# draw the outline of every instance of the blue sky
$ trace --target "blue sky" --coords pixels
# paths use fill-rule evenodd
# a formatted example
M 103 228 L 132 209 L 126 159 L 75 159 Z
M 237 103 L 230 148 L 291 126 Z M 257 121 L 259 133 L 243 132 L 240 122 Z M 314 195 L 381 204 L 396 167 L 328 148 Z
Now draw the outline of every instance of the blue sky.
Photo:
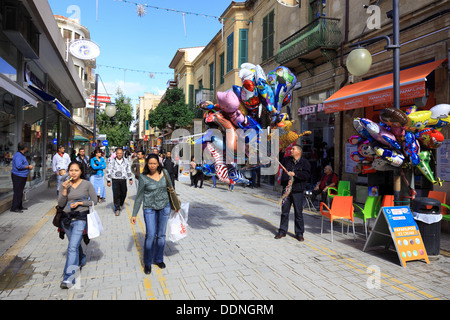
M 80 23 L 89 29 L 91 37 L 100 47 L 101 53 L 97 60 L 97 72 L 102 80 L 99 84 L 99 93 L 105 93 L 105 87 L 108 94 L 114 95 L 119 86 L 126 96 L 130 98 L 134 107 L 138 102 L 138 97 L 146 92 L 160 94 L 165 91 L 167 81 L 174 78 L 172 70 L 169 65 L 178 48 L 188 47 L 205 46 L 217 32 L 221 31 L 221 25 L 216 18 L 185 14 L 186 35 L 182 14 L 159 9 L 146 8 L 146 15 L 139 17 L 137 13 L 135 4 L 118 0 L 98 0 L 98 12 L 96 8 L 96 0 L 48 0 L 53 14 L 71 17 L 73 12 L 67 9 L 74 4 L 80 8 Z M 131 2 L 162 8 L 166 8 L 195 13 L 216 16 L 220 16 L 232 1 L 228 0 L 151 0 L 143 1 L 135 0 Z M 130 69 L 154 72 L 155 77 L 151 78 L 149 73 L 131 71 Z M 126 71 L 109 68 L 104 66 L 111 66 L 129 69 Z

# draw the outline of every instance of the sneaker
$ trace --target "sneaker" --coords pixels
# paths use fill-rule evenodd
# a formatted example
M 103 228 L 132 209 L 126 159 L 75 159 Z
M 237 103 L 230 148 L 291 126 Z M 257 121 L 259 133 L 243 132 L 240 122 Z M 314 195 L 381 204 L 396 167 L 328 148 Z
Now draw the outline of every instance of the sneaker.
M 63 289 L 69 289 L 71 285 L 71 283 L 67 281 L 62 281 L 60 285 L 60 288 Z
M 120 210 L 118 209 L 116 210 L 115 211 L 115 216 L 119 216 L 120 214 Z

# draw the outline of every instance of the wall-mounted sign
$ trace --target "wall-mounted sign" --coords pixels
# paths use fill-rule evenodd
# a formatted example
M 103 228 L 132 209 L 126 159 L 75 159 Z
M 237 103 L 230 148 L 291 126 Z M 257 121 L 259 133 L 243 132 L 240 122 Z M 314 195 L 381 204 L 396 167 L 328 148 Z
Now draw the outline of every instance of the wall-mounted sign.
M 82 40 L 76 40 L 71 43 L 69 47 L 69 52 L 75 57 L 82 60 L 90 60 L 94 59 L 98 57 L 100 53 L 100 49 L 98 45 L 92 41 L 90 40 L 84 39 L 80 39 Z
M 111 97 L 107 96 L 101 96 L 97 95 L 97 102 L 111 103 Z M 90 97 L 92 104 L 95 100 L 95 95 L 91 95 Z
M 324 111 L 324 107 L 323 104 L 318 104 L 316 105 L 312 105 L 301 107 L 298 110 L 298 114 L 299 116 L 304 115 L 311 114 Z

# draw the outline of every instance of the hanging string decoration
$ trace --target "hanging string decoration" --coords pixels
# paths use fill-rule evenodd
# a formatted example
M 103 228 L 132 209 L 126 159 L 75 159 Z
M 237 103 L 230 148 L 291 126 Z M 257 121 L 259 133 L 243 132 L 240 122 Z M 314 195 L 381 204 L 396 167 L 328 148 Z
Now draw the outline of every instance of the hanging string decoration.
M 136 5 L 136 10 L 139 17 L 142 17 L 146 15 L 146 10 L 144 6 L 145 5 L 139 4 Z
M 146 4 L 141 4 L 136 2 L 125 0 L 120 0 L 118 1 L 138 6 L 142 6 L 145 10 L 145 8 L 149 8 L 157 10 L 161 10 L 169 12 L 172 12 L 180 14 L 193 15 L 208 18 L 212 18 L 220 20 L 228 20 L 246 22 L 252 23 L 253 21 L 249 19 L 243 19 L 225 18 L 213 15 L 206 14 L 193 12 L 184 11 L 175 9 L 159 7 Z M 140 12 L 138 10 L 138 14 L 141 18 Z M 145 15 L 145 11 L 144 9 L 144 13 Z

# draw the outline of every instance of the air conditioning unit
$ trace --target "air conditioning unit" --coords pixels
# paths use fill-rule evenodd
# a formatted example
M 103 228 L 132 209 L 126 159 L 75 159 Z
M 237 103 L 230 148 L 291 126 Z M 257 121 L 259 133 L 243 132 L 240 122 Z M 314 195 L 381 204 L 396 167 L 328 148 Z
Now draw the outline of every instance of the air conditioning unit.
M 3 18 L 2 23 L 3 32 L 8 38 L 24 56 L 25 58 L 34 59 L 39 59 L 39 32 L 31 20 L 31 18 L 25 14 L 26 10 L 22 7 L 18 5 L 4 5 L 2 9 L 2 14 Z

